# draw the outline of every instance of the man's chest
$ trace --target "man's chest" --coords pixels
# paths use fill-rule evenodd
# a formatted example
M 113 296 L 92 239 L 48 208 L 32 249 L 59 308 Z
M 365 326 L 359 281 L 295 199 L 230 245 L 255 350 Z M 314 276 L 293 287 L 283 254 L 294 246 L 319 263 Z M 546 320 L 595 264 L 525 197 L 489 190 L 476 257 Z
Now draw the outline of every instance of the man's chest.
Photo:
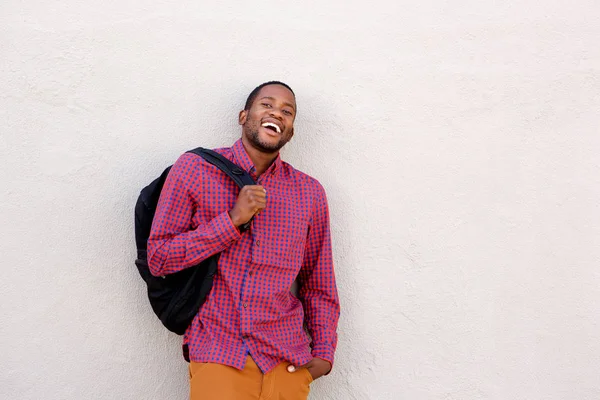
M 245 233 L 238 246 L 233 246 L 231 250 L 235 250 L 239 247 L 248 250 L 253 261 L 260 264 L 275 264 L 284 265 L 296 269 L 301 261 L 304 251 L 304 247 L 309 228 L 310 219 L 313 206 L 313 199 L 309 190 L 291 180 L 271 179 L 259 179 L 257 183 L 265 188 L 267 192 L 267 201 L 265 209 L 253 218 L 250 231 Z M 195 205 L 191 228 L 208 223 L 216 216 L 233 208 L 240 190 L 232 181 L 217 174 L 207 174 L 202 184 L 198 184 L 190 194 Z

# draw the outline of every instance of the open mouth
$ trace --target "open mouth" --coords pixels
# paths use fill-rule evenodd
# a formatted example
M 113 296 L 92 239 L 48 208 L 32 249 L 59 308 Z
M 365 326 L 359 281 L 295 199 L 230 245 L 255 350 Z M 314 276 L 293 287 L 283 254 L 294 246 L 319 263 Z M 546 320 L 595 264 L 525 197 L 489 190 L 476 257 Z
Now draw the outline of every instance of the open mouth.
M 279 134 L 281 134 L 281 129 L 277 124 L 270 122 L 266 122 L 261 125 L 263 127 Z

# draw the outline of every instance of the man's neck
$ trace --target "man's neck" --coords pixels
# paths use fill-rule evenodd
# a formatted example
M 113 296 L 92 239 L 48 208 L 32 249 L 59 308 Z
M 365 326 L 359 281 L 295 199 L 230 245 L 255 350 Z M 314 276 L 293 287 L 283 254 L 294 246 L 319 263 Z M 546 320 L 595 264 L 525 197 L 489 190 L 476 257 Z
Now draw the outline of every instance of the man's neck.
M 269 167 L 278 156 L 279 152 L 270 153 L 266 153 L 259 150 L 253 147 L 247 140 L 243 135 L 242 138 L 242 143 L 250 159 L 253 163 L 255 168 L 256 174 L 258 176 L 262 175 Z

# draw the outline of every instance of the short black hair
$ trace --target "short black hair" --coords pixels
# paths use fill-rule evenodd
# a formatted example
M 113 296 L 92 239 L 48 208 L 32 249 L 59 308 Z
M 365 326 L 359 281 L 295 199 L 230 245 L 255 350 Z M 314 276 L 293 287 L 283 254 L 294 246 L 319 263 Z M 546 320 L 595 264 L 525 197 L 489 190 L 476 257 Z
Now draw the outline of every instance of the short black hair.
M 246 101 L 244 108 L 244 110 L 249 110 L 258 94 L 261 89 L 266 86 L 271 85 L 279 85 L 283 86 L 289 90 L 294 96 L 295 98 L 295 94 L 294 92 L 289 85 L 279 81 L 269 81 L 264 83 L 263 83 L 256 87 L 249 95 Z

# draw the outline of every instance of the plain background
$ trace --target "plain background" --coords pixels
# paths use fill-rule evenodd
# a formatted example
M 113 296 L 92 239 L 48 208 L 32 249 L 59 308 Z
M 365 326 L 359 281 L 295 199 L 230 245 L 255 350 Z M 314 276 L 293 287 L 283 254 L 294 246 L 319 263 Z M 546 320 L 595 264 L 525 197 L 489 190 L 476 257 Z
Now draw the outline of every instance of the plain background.
M 143 284 L 134 266 L 133 207 L 140 189 L 189 148 L 228 146 L 241 135 L 236 116 L 250 90 L 263 81 L 280 78 L 296 90 L 299 108 L 295 136 L 282 155 L 286 161 L 322 181 L 329 195 L 338 283 L 343 308 L 334 373 L 313 384 L 311 400 L 472 400 L 596 400 L 600 398 L 600 206 L 600 5 L 596 0 L 483 2 L 475 0 L 246 2 L 89 0 L 29 1 L 4 0 L 0 5 L 0 259 L 2 263 L 0 345 L 0 399 L 128 399 L 187 399 L 187 367 L 180 354 L 180 338 L 163 329 L 146 302 Z

